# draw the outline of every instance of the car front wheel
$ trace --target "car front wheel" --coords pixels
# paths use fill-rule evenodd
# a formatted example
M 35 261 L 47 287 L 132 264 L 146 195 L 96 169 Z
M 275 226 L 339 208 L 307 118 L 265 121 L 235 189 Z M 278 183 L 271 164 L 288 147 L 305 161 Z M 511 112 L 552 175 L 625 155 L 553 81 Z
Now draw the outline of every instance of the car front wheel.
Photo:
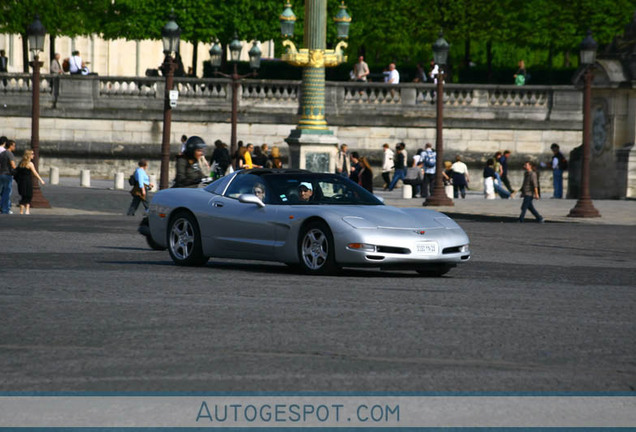
M 298 248 L 300 266 L 303 272 L 307 274 L 329 274 L 334 273 L 337 269 L 335 258 L 334 243 L 332 234 L 328 226 L 324 222 L 316 221 L 308 224 L 300 233 Z
M 188 212 L 181 212 L 173 217 L 169 225 L 168 236 L 168 248 L 171 258 L 177 265 L 188 266 L 199 266 L 205 264 L 209 258 L 202 254 L 202 248 L 200 232 L 198 224 L 194 216 Z

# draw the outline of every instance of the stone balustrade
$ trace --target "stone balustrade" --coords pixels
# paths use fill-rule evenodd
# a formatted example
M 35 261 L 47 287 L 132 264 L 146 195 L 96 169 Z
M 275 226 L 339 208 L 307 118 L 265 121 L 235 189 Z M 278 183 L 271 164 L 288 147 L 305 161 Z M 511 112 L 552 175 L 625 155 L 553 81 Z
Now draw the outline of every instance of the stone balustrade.
M 113 172 L 131 171 L 140 157 L 157 161 L 161 141 L 165 90 L 165 77 L 59 76 L 43 75 L 40 83 L 41 95 L 40 146 L 43 166 L 59 166 L 63 175 L 75 175 L 82 169 L 90 169 L 99 176 L 110 177 Z M 510 149 L 514 153 L 510 163 L 517 174 L 523 161 L 529 158 L 542 161 L 548 159 L 550 143 L 557 142 L 566 155 L 581 143 L 582 115 L 582 91 L 573 86 L 525 86 L 458 84 L 444 85 L 444 159 L 450 159 L 460 153 L 468 163 L 474 178 L 479 178 L 484 161 L 498 150 Z M 326 120 L 338 139 L 368 157 L 377 167 L 382 159 L 382 144 L 404 141 L 410 154 L 428 142 L 435 143 L 437 89 L 435 84 L 405 83 L 393 85 L 381 83 L 325 82 Z M 238 84 L 238 138 L 246 142 L 275 144 L 285 156 L 289 151 L 285 140 L 297 123 L 301 93 L 301 81 L 245 79 Z M 172 113 L 172 152 L 179 152 L 179 138 L 182 134 L 202 136 L 210 142 L 218 138 L 229 143 L 233 81 L 226 79 L 175 78 L 175 88 L 179 93 L 178 104 Z M 594 88 L 596 118 L 603 120 L 604 142 L 594 146 L 603 150 L 593 154 L 593 166 L 599 169 L 598 179 L 607 177 L 606 173 L 616 171 L 616 150 L 633 143 L 634 119 L 634 92 L 598 83 Z M 0 134 L 14 137 L 20 146 L 30 142 L 32 76 L 28 74 L 0 74 L 0 112 L 3 120 Z M 596 187 L 598 178 L 592 182 L 592 196 L 614 197 L 632 193 L 634 186 L 625 179 L 628 168 L 621 169 L 618 184 L 629 184 L 618 191 L 611 187 Z M 619 153 L 626 162 L 631 156 L 627 153 Z
M 572 121 L 579 127 L 581 119 L 581 92 L 570 86 L 512 86 L 447 84 L 444 88 L 445 118 L 451 119 L 515 121 L 519 119 L 539 121 Z M 326 114 L 328 122 L 333 125 L 384 124 L 397 120 L 400 125 L 414 125 L 424 119 L 435 119 L 436 85 L 409 83 L 395 85 L 378 83 L 326 82 Z M 41 82 L 43 116 L 73 116 L 75 110 L 94 109 L 96 118 L 104 118 L 103 109 L 117 108 L 119 113 L 142 108 L 152 111 L 162 110 L 166 79 L 158 77 L 43 76 Z M 239 111 L 248 114 L 257 114 L 260 122 L 269 122 L 262 116 L 281 114 L 296 115 L 301 90 L 300 81 L 258 80 L 241 80 L 238 90 Z M 231 80 L 226 79 L 177 78 L 174 87 L 179 91 L 179 101 L 174 113 L 184 117 L 229 110 L 232 92 Z M 31 74 L 9 74 L 0 78 L 0 97 L 9 108 L 30 105 Z M 46 110 L 56 98 L 56 110 Z M 111 114 L 129 118 L 129 114 Z M 53 91 L 56 84 L 59 90 Z

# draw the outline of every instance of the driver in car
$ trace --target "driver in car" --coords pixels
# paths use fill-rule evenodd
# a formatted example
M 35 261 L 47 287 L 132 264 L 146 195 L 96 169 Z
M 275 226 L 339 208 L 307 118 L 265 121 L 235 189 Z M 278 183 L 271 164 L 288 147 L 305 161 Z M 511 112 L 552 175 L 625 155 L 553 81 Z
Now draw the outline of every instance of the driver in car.
M 305 202 L 310 201 L 310 200 L 313 195 L 313 188 L 311 183 L 307 182 L 301 182 L 299 186 L 298 187 L 298 192 L 300 201 Z

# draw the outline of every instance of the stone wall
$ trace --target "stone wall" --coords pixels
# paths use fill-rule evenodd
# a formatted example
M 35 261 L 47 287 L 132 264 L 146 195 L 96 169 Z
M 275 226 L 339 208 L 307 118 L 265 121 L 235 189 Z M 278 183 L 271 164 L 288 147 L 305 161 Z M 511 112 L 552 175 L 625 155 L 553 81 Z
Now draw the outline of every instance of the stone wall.
M 61 175 L 77 175 L 80 169 L 89 168 L 95 176 L 110 177 L 117 171 L 130 172 L 139 158 L 148 158 L 158 171 L 162 126 L 164 83 L 161 79 L 112 77 L 62 77 L 59 83 L 59 97 L 54 96 L 55 81 L 45 75 L 42 85 L 40 137 L 42 170 L 52 165 L 59 167 Z M 446 85 L 444 95 L 444 160 L 461 154 L 470 166 L 474 188 L 486 160 L 499 150 L 512 150 L 511 167 L 518 178 L 523 160 L 548 161 L 551 155 L 549 147 L 555 141 L 566 155 L 581 143 L 582 116 L 580 91 L 573 87 Z M 371 83 L 328 83 L 326 90 L 327 120 L 340 142 L 349 144 L 350 149 L 370 157 L 374 165 L 380 166 L 382 144 L 405 142 L 410 155 L 428 142 L 435 143 L 436 95 L 432 85 L 410 83 L 392 87 Z M 280 147 L 284 156 L 289 151 L 285 139 L 296 125 L 300 82 L 245 80 L 239 88 L 238 139 L 258 145 L 263 143 Z M 177 154 L 180 135 L 200 135 L 210 144 L 217 138 L 229 143 L 231 87 L 228 80 L 181 79 L 176 82 L 180 98 L 172 117 L 172 153 Z M 5 86 L 0 80 L 0 112 L 3 120 L 0 133 L 15 138 L 20 147 L 28 146 L 30 138 L 30 75 L 12 75 Z M 545 191 L 551 187 L 550 174 L 544 174 L 542 181 Z M 614 150 L 611 142 L 606 156 Z M 634 103 L 624 98 L 622 105 Z

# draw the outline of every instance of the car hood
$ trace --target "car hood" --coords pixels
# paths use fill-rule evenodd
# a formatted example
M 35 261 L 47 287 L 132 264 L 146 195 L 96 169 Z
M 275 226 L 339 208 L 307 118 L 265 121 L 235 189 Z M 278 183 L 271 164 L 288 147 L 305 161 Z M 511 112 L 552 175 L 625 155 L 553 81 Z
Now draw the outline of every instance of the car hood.
M 398 229 L 422 229 L 445 228 L 459 228 L 459 226 L 446 215 L 430 209 L 400 208 L 388 206 L 334 206 L 329 209 L 331 215 L 340 217 L 350 225 L 360 229 L 375 229 L 379 228 Z

